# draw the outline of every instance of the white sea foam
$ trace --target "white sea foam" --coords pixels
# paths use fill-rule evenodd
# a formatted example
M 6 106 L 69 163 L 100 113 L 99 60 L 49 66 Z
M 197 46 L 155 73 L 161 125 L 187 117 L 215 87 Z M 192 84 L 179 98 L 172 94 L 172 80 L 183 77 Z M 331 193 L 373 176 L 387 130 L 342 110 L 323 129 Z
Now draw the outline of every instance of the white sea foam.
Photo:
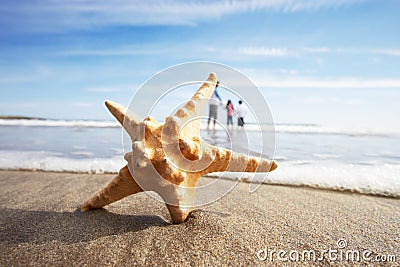
M 86 146 L 74 145 L 71 147 L 78 150 L 82 150 L 88 148 Z
M 280 161 L 284 161 L 288 160 L 288 158 L 284 156 L 280 155 L 275 155 L 274 158 L 275 160 Z
M 109 128 L 120 127 L 118 122 L 110 121 L 104 121 L 82 120 L 48 120 L 28 119 L 30 120 L 24 119 L 0 119 L 0 126 L 16 126 L 39 127 L 90 127 Z
M 276 170 L 267 175 L 261 174 L 244 173 L 241 178 L 242 180 L 249 181 L 263 182 L 269 184 L 306 186 L 344 191 L 344 190 L 370 194 L 382 195 L 387 196 L 400 197 L 400 181 L 397 176 L 400 172 L 400 165 L 387 164 L 380 166 L 364 166 L 339 163 L 327 165 L 294 165 L 290 163 L 281 162 Z M 238 173 L 224 173 L 222 177 L 235 180 L 238 179 Z M 208 175 L 216 177 L 222 175 L 222 173 L 215 173 Z
M 124 161 L 123 157 L 119 156 L 108 158 L 90 158 L 76 159 L 63 157 L 63 153 L 56 153 L 40 151 L 6 151 L 0 151 L 0 169 L 15 170 L 34 170 L 47 171 L 64 172 L 62 171 L 71 172 L 96 173 L 116 173 L 120 168 L 124 166 Z
M 339 135 L 360 136 L 383 135 L 387 135 L 398 134 L 394 131 L 391 132 L 385 131 L 384 132 L 378 129 L 354 128 L 332 127 L 316 125 L 279 125 L 279 124 L 275 126 L 275 131 L 279 133 L 287 133 L 310 134 L 328 134 Z
M 95 155 L 91 152 L 87 151 L 75 151 L 70 153 L 73 154 L 71 155 L 78 156 L 87 157 L 89 158 L 94 156 Z
M 312 155 L 317 158 L 322 159 L 333 159 L 341 157 L 339 156 L 341 155 L 331 154 L 325 154 L 313 153 Z
M 315 134 L 331 134 L 342 135 L 359 136 L 382 135 L 394 135 L 400 134 L 398 131 L 392 131 L 390 132 L 386 131 L 358 128 L 338 128 L 309 124 L 278 124 L 273 127 L 270 125 L 260 124 L 262 125 L 252 124 L 246 124 L 245 127 L 246 131 L 270 131 L 274 129 L 278 133 Z M 115 121 L 76 120 L 59 120 L 19 119 L 0 119 L 0 126 L 14 126 L 37 127 L 78 127 L 113 128 L 120 127 L 119 123 Z M 207 124 L 202 122 L 201 127 L 202 130 L 207 130 Z M 219 131 L 224 130 L 220 125 L 217 125 L 215 130 Z
M 269 184 L 296 185 L 302 185 L 327 189 L 356 191 L 361 193 L 382 195 L 400 197 L 400 181 L 397 176 L 400 172 L 400 165 L 393 164 L 375 165 L 359 165 L 340 163 L 332 163 L 323 165 L 319 162 L 308 161 L 304 162 L 292 161 L 294 162 L 280 162 L 278 169 L 268 174 L 268 177 L 264 174 L 241 173 L 224 173 L 222 177 L 235 180 L 240 179 L 250 181 L 252 180 Z M 17 151 L 3 151 L 0 151 L 0 169 L 17 170 L 31 170 L 52 171 L 63 172 L 61 171 L 91 173 L 115 173 L 126 164 L 122 156 L 116 156 L 109 158 L 90 158 L 76 159 L 64 157 L 62 153 L 39 152 Z M 208 176 L 219 177 L 222 173 L 213 173 Z

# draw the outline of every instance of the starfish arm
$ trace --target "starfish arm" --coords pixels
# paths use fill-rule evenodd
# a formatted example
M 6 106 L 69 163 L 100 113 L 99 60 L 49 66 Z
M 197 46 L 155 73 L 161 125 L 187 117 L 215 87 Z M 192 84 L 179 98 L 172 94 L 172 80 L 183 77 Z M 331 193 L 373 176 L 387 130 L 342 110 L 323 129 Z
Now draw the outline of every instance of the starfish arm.
M 160 195 L 164 200 L 170 213 L 173 223 L 178 224 L 184 222 L 187 218 L 190 212 L 194 209 L 195 193 L 195 186 L 200 176 L 196 174 L 192 174 L 180 185 L 174 187 L 174 193 L 166 195 L 163 191 Z
M 127 166 L 125 166 L 120 170 L 118 175 L 113 178 L 104 188 L 88 200 L 81 206 L 81 211 L 84 211 L 92 209 L 100 208 L 104 206 L 112 203 L 132 194 L 138 193 L 143 191 L 138 185 L 135 181 L 131 175 Z
M 212 146 L 210 145 L 209 147 L 205 146 L 202 153 L 204 157 L 205 156 L 213 157 L 213 161 L 206 169 L 202 171 L 202 175 L 213 172 L 221 172 L 225 171 L 234 172 L 270 172 L 276 169 L 277 165 L 275 161 L 256 157 L 249 156 L 245 154 L 231 151 L 231 150 L 219 147 Z
M 199 148 L 200 132 L 200 119 L 197 117 L 203 113 L 208 101 L 214 90 L 216 85 L 216 75 L 212 72 L 206 81 L 201 86 L 188 102 L 172 116 L 166 117 L 162 130 L 162 141 L 164 148 L 164 152 L 167 157 L 175 158 L 175 161 L 180 163 L 177 165 L 190 164 L 190 160 L 197 160 L 201 156 Z
M 140 123 L 141 119 L 135 114 L 134 114 L 127 109 L 121 105 L 109 100 L 108 99 L 105 103 L 106 106 L 111 113 L 118 121 L 121 124 L 131 137 L 133 141 L 136 141 L 141 139 Z
M 274 170 L 278 167 L 277 163 L 273 160 L 269 160 L 262 158 L 258 157 L 248 156 L 244 154 L 235 152 L 232 152 L 230 161 L 228 167 L 225 171 L 236 172 L 270 172 Z M 242 168 L 245 167 L 244 169 Z
M 216 77 L 215 73 L 211 73 L 208 78 L 200 87 L 192 97 L 182 108 L 178 109 L 174 115 L 175 117 L 179 118 L 182 129 L 181 130 L 181 135 L 187 138 L 191 138 L 199 135 L 200 131 L 200 121 L 197 117 L 203 113 L 212 94 L 215 88 L 216 84 Z
M 189 207 L 185 208 L 179 206 L 169 205 L 171 204 L 166 204 L 167 207 L 170 213 L 172 220 L 174 224 L 179 224 L 185 221 L 187 218 L 189 214 L 193 209 L 193 207 Z

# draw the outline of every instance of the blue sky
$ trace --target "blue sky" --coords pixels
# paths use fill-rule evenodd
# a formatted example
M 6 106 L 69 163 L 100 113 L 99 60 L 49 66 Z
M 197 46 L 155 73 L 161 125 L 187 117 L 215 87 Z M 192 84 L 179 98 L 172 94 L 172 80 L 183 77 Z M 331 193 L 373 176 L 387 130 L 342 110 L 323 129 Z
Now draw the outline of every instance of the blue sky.
M 275 120 L 280 123 L 315 123 L 330 126 L 358 127 L 400 130 L 398 117 L 400 113 L 400 7 L 399 1 L 371 0 L 314 0 L 302 1 L 282 0 L 260 1 L 88 1 L 84 0 L 64 1 L 45 0 L 39 1 L 15 1 L 3 0 L 0 9 L 0 115 L 24 115 L 50 118 L 81 119 L 112 119 L 103 106 L 104 99 L 111 99 L 127 106 L 136 89 L 147 79 L 157 72 L 172 65 L 190 61 L 214 61 L 234 67 L 252 79 L 264 94 L 272 110 Z

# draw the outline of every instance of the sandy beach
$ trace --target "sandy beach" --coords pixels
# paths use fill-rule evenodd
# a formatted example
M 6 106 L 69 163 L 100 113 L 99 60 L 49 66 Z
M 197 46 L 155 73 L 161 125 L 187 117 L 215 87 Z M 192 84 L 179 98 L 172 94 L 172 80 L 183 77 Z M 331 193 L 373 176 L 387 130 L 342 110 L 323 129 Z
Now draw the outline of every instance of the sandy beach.
M 384 263 L 393 267 L 400 263 L 400 201 L 396 199 L 297 187 L 262 185 L 256 193 L 249 194 L 247 183 L 241 183 L 229 194 L 218 201 L 194 211 L 186 222 L 178 225 L 171 224 L 166 206 L 143 193 L 131 196 L 102 209 L 83 213 L 76 210 L 79 205 L 111 179 L 112 175 L 11 171 L 0 171 L 1 227 L 0 266 L 52 266 L 56 265 L 87 266 L 112 265 L 122 266 L 131 265 L 171 266 L 222 265 L 316 265 L 335 265 L 339 266 L 365 263 L 379 266 L 378 260 L 397 261 Z M 316 258 L 301 258 L 304 250 L 315 251 Z M 360 252 L 360 259 L 345 257 L 348 250 Z M 331 257 L 322 250 L 334 250 Z M 283 251 L 278 258 L 278 251 Z

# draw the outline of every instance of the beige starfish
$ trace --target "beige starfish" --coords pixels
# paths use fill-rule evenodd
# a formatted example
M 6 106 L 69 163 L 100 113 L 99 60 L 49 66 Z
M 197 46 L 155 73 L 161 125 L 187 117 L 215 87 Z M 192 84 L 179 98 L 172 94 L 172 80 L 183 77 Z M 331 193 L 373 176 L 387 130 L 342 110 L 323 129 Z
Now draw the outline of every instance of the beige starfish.
M 215 89 L 216 81 L 216 76 L 213 72 L 188 102 L 172 116 L 166 117 L 164 124 L 159 123 L 150 116 L 141 121 L 122 106 L 107 100 L 105 105 L 113 115 L 123 126 L 130 136 L 132 141 L 132 152 L 125 155 L 128 165 L 122 168 L 119 173 L 107 186 L 84 203 L 81 207 L 82 211 L 99 208 L 119 200 L 129 195 L 145 191 L 154 191 L 159 194 L 166 204 L 168 208 L 174 223 L 183 223 L 194 207 L 195 187 L 200 177 L 208 173 L 228 171 L 233 172 L 268 172 L 277 168 L 276 162 L 258 158 L 252 157 L 223 148 L 214 146 L 201 139 L 200 134 L 200 120 L 196 117 L 203 113 L 210 97 Z

